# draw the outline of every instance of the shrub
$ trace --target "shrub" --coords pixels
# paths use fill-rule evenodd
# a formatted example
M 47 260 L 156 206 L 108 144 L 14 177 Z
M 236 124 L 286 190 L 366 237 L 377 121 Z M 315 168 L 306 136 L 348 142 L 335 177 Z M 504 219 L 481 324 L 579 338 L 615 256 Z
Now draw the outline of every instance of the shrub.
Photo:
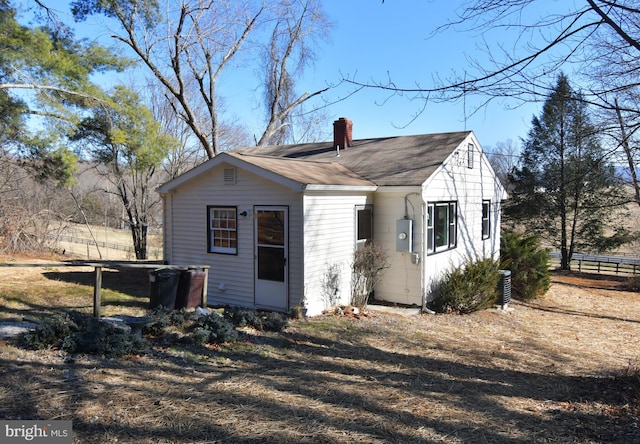
M 38 350 L 52 348 L 56 348 L 61 349 L 67 337 L 71 336 L 73 332 L 79 328 L 66 313 L 61 315 L 54 315 L 48 318 L 43 319 L 36 327 L 33 331 L 29 331 L 19 336 L 18 339 L 21 345 L 31 349 Z
M 527 236 L 511 231 L 503 232 L 501 243 L 501 252 L 500 267 L 511 271 L 511 294 L 514 299 L 525 300 L 530 300 L 543 295 L 548 291 L 550 285 L 549 256 L 548 250 L 541 247 L 537 236 Z
M 237 340 L 238 334 L 233 324 L 227 319 L 216 313 L 209 314 L 211 315 L 200 318 L 196 327 L 192 333 L 191 336 L 195 343 L 199 344 L 210 343 L 216 343 L 231 342 Z
M 341 266 L 337 263 L 332 264 L 326 264 L 324 274 L 322 280 L 322 295 L 325 308 L 338 306 L 339 300 L 339 291 L 341 284 Z
M 42 321 L 34 331 L 25 333 L 21 338 L 21 342 L 28 347 L 34 349 L 54 348 L 70 353 L 81 353 L 93 355 L 101 355 L 109 357 L 117 357 L 133 353 L 138 353 L 144 349 L 144 341 L 132 334 L 127 328 L 116 326 L 93 317 L 87 314 L 77 312 L 73 312 L 67 315 L 57 315 Z
M 469 260 L 464 264 L 445 273 L 443 277 L 432 284 L 430 308 L 437 312 L 444 313 L 456 312 L 463 314 L 472 312 L 490 307 L 497 302 L 498 294 L 497 284 L 500 278 L 499 274 L 498 263 L 490 259 L 482 259 L 474 262 Z
M 281 331 L 289 325 L 289 323 L 287 315 L 275 312 L 271 312 L 261 313 L 256 310 L 238 307 L 233 307 L 227 306 L 224 312 L 224 318 L 229 320 L 235 327 L 251 327 L 261 331 L 272 331 L 277 332 Z
M 352 290 L 351 305 L 362 308 L 366 306 L 368 301 L 369 296 L 372 292 L 375 285 L 381 279 L 384 272 L 390 265 L 390 261 L 388 255 L 383 249 L 372 242 L 368 242 L 363 246 L 355 250 L 352 266 Z
M 289 321 L 285 314 L 278 313 L 274 312 L 270 312 L 262 317 L 262 326 L 265 331 L 279 332 L 285 329 L 289 325 Z
M 262 329 L 260 318 L 256 310 L 247 308 L 226 306 L 224 310 L 224 318 L 228 320 L 237 327 L 241 327 L 250 326 L 260 330 Z
M 153 309 L 148 313 L 153 320 L 143 328 L 143 333 L 153 336 L 162 336 L 167 328 L 172 325 L 171 311 L 161 306 Z
M 639 292 L 640 292 L 640 277 L 638 276 L 629 277 L 626 287 L 628 291 Z

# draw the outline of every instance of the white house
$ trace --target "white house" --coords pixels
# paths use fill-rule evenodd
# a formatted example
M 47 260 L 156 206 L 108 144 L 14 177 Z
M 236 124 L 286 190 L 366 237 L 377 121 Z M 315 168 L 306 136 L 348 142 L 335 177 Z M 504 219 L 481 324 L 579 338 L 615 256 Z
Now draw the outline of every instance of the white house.
M 501 202 L 507 196 L 472 131 L 356 140 L 352 139 L 352 123 L 343 117 L 334 122 L 334 142 L 240 148 L 223 153 L 158 188 L 164 202 L 164 259 L 171 264 L 209 264 L 208 305 L 231 305 L 283 311 L 304 303 L 310 315 L 320 314 L 327 304 L 327 276 L 333 272 L 336 295 L 342 303 L 348 303 L 351 295 L 351 265 L 356 247 L 371 239 L 388 253 L 392 264 L 374 290 L 375 299 L 401 304 L 427 306 L 430 284 L 445 271 L 469 258 L 499 257 Z

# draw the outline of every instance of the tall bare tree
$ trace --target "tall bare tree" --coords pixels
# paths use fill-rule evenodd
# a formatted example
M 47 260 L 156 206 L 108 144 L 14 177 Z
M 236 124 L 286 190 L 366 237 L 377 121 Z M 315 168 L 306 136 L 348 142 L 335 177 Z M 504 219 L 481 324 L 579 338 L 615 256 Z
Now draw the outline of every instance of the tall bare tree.
M 475 53 L 484 57 L 467 56 L 467 69 L 446 77 L 437 76 L 428 86 L 418 79 L 411 87 L 404 88 L 391 78 L 381 82 L 363 83 L 348 78 L 344 80 L 360 87 L 379 88 L 432 101 L 448 101 L 476 95 L 483 99 L 482 104 L 497 98 L 523 102 L 544 100 L 552 91 L 549 87 L 562 67 L 571 62 L 578 74 L 591 72 L 596 66 L 619 78 L 619 70 L 624 69 L 629 75 L 637 70 L 640 51 L 640 10 L 636 0 L 579 0 L 575 2 L 554 2 L 553 11 L 543 15 L 539 11 L 540 2 L 533 0 L 467 0 L 462 5 L 457 16 L 433 31 L 433 36 L 446 31 L 486 36 L 497 32 L 499 41 L 484 40 L 474 47 Z M 595 105 L 613 107 L 605 104 L 600 99 L 601 95 L 619 91 L 620 82 L 600 82 L 587 85 L 584 77 L 579 79 L 585 101 Z M 632 62 L 632 67 L 621 62 L 614 70 L 609 59 L 613 52 L 623 53 L 625 58 Z M 508 29 L 514 37 L 509 41 L 505 41 L 504 29 Z M 638 85 L 637 79 L 622 85 L 626 88 Z
M 324 92 L 327 88 L 310 93 L 306 92 L 298 95 L 295 91 L 295 80 L 309 64 L 313 63 L 315 56 L 316 40 L 327 36 L 329 24 L 322 11 L 318 0 L 290 0 L 281 2 L 273 27 L 270 40 L 263 46 L 262 52 L 263 88 L 267 125 L 257 145 L 277 144 L 294 141 L 293 124 L 294 117 L 302 120 L 302 116 L 295 116 L 294 110 L 311 98 Z
M 513 106 L 527 102 L 539 102 L 553 92 L 548 85 L 553 85 L 553 79 L 561 69 L 573 72 L 573 80 L 581 92 L 581 100 L 600 112 L 599 131 L 610 135 L 608 147 L 612 155 L 619 154 L 623 165 L 628 165 L 629 175 L 633 177 L 639 166 L 637 154 L 633 154 L 634 136 L 640 124 L 640 82 L 637 74 L 640 69 L 640 7 L 637 0 L 579 0 L 572 2 L 541 2 L 533 0 L 467 0 L 462 5 L 457 16 L 436 29 L 433 34 L 449 31 L 483 36 L 482 42 L 474 47 L 479 57 L 468 56 L 464 72 L 444 77 L 436 76 L 433 82 L 426 84 L 419 81 L 405 89 L 391 78 L 381 82 L 363 83 L 350 78 L 344 79 L 359 88 L 378 88 L 430 102 L 451 101 L 474 96 L 480 98 L 480 106 L 475 111 L 494 99 L 508 102 Z M 505 28 L 515 37 L 505 42 Z M 540 11 L 541 6 L 552 10 L 544 14 Z M 493 34 L 498 37 L 492 41 L 486 37 Z M 635 188 L 640 188 L 635 178 Z
M 508 178 L 516 169 L 520 152 L 519 148 L 514 140 L 508 138 L 508 140 L 497 143 L 495 147 L 488 147 L 487 152 L 488 158 L 494 170 L 504 186 L 509 184 Z
M 302 40 L 308 36 L 306 27 L 319 7 L 319 2 L 291 0 L 268 2 L 257 0 L 170 0 L 162 11 L 157 0 L 131 0 L 126 2 L 115 0 L 74 0 L 72 10 L 76 19 L 81 20 L 92 14 L 104 14 L 115 19 L 122 31 L 113 36 L 132 50 L 163 86 L 172 98 L 174 112 L 186 123 L 210 159 L 224 149 L 221 140 L 222 123 L 219 113 L 219 100 L 218 85 L 223 72 L 244 55 L 248 56 L 258 45 L 262 36 L 277 38 L 277 63 L 286 68 L 296 49 L 301 47 Z M 265 133 L 260 139 L 268 139 L 281 125 L 296 106 L 320 92 L 301 95 L 286 106 L 271 114 Z M 279 68 L 278 81 L 291 82 L 295 79 Z M 279 38 L 288 30 L 292 32 L 290 45 Z M 279 96 L 273 102 L 282 104 L 288 102 Z M 275 30 L 269 33 L 270 25 Z

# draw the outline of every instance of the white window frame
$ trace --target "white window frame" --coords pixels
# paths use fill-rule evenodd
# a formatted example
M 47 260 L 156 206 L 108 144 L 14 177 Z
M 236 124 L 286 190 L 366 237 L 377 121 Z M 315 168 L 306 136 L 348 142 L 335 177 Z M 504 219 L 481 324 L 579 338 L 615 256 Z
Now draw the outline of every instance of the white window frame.
M 207 247 L 209 253 L 237 254 L 238 235 L 237 230 L 238 214 L 236 206 L 216 206 L 212 205 L 207 207 L 207 221 L 208 225 L 207 234 L 208 234 Z
M 355 230 L 356 248 L 359 248 L 369 242 L 373 240 L 373 204 L 366 204 L 364 205 L 357 205 L 355 208 Z M 364 236 L 360 229 L 361 225 L 361 219 L 366 213 L 370 214 L 368 222 L 369 231 L 369 236 Z
M 457 201 L 446 201 L 444 202 L 431 202 L 427 204 L 427 254 L 433 254 L 454 249 L 457 247 L 457 225 L 458 221 L 457 208 Z M 443 217 L 445 230 L 441 233 L 446 237 L 445 242 L 438 245 L 437 238 L 437 232 L 436 221 L 439 217 Z
M 482 227 L 481 225 L 482 240 L 490 239 L 491 235 L 491 200 L 483 200 L 482 203 Z

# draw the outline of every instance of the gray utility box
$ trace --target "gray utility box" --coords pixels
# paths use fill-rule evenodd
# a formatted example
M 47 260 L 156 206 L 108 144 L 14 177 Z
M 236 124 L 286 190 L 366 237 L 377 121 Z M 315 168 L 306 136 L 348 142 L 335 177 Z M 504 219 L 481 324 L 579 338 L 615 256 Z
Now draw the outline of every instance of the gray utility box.
M 401 219 L 396 221 L 396 251 L 401 252 L 413 252 L 413 244 L 412 240 L 413 236 L 413 220 L 409 219 Z

